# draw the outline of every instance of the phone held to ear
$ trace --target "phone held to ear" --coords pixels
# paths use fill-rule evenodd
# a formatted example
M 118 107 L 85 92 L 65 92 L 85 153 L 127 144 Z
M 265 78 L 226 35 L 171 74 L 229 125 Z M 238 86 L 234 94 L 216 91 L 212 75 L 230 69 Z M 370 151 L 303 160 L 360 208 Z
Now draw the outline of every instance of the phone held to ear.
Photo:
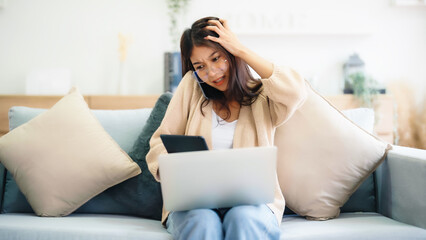
M 209 85 L 199 78 L 198 74 L 194 71 L 193 74 L 194 74 L 198 84 L 200 87 L 203 94 L 206 99 L 219 99 L 223 97 L 223 92 Z

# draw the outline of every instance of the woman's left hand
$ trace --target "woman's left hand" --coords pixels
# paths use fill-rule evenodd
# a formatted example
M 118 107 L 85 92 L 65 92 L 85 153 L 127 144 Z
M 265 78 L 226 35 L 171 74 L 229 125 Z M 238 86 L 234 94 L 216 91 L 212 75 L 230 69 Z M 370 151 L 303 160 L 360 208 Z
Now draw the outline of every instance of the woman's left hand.
M 210 30 L 215 32 L 220 36 L 218 37 L 210 36 L 206 36 L 205 39 L 213 41 L 218 43 L 234 56 L 240 57 L 242 56 L 240 56 L 245 48 L 240 42 L 237 37 L 230 29 L 226 20 L 221 19 L 219 20 L 209 20 L 208 22 L 214 25 L 212 26 L 206 26 L 205 29 Z

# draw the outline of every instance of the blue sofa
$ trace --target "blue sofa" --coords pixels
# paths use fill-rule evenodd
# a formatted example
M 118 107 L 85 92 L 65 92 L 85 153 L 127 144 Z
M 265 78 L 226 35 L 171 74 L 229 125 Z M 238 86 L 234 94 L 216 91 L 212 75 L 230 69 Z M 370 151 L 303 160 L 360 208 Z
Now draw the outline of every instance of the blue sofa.
M 383 164 L 371 175 L 342 208 L 342 213 L 338 218 L 325 221 L 310 221 L 294 214 L 287 209 L 281 225 L 282 232 L 281 239 L 426 239 L 426 151 L 417 149 L 396 146 L 389 153 Z M 143 218 L 138 216 L 102 213 L 74 213 L 66 217 L 38 217 L 30 210 L 15 210 L 9 206 L 17 203 L 13 199 L 13 192 L 6 182 L 6 170 L 0 166 L 0 193 L 1 199 L 0 230 L 0 240 L 35 239 L 100 239 L 104 240 L 113 239 L 136 239 L 141 240 L 172 239 L 159 220 Z M 108 133 L 112 136 L 123 149 L 128 152 L 138 136 L 149 116 L 151 109 L 138 109 L 134 110 L 93 110 L 95 115 Z M 13 128 L 27 121 L 44 110 L 24 107 L 13 107 L 9 113 L 10 127 Z

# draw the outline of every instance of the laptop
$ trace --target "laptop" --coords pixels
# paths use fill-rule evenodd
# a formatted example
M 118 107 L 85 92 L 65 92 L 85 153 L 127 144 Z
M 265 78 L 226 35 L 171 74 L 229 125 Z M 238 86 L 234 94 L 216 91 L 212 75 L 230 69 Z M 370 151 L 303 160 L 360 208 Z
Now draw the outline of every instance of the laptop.
M 276 182 L 276 167 L 277 151 L 276 147 L 256 147 L 252 148 L 243 148 L 235 149 L 202 151 L 184 152 L 164 154 L 159 156 L 159 165 L 161 180 L 161 184 L 164 206 L 167 211 L 183 211 L 201 208 L 206 208 L 210 209 L 219 208 L 227 208 L 239 205 L 254 205 L 270 203 L 274 201 L 274 193 Z

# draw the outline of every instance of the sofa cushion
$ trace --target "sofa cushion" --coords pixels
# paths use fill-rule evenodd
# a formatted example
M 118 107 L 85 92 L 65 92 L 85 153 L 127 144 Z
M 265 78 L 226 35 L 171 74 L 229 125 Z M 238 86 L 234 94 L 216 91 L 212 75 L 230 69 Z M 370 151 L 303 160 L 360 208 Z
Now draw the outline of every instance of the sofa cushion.
M 293 240 L 300 240 L 298 239 L 311 240 L 323 239 L 332 240 L 351 239 L 355 240 L 362 239 L 383 239 L 390 240 L 413 239 L 426 239 L 426 230 L 411 225 L 405 224 L 383 216 L 377 213 L 342 213 L 338 218 L 325 221 L 311 221 L 299 216 L 284 216 L 281 226 L 282 233 L 280 239 Z
M 80 214 L 74 213 L 66 217 L 60 218 L 41 218 L 29 213 L 11 213 L 7 214 L 0 214 L 0 239 L 14 240 L 31 239 L 56 240 L 118 240 L 172 240 L 172 237 L 162 225 L 160 221 L 156 220 L 144 219 L 139 217 L 119 215 L 93 214 Z
M 336 217 L 340 214 L 340 209 L 353 193 L 361 184 L 377 167 L 383 161 L 390 146 L 359 127 L 352 122 L 326 100 L 309 87 L 307 100 L 294 114 L 290 119 L 276 130 L 275 137 L 275 143 L 278 148 L 278 161 L 277 165 L 279 182 L 285 198 L 287 206 L 296 213 L 311 219 L 322 220 Z
M 6 178 L 6 170 L 2 164 L 0 162 L 0 213 L 2 208 L 3 202 L 5 188 Z
M 74 88 L 70 93 L 57 102 L 52 108 L 29 121 L 0 138 L 0 161 L 13 175 L 20 189 L 38 216 L 64 216 L 69 214 L 93 197 L 108 188 L 140 173 L 140 168 L 118 145 L 105 131 L 90 111 L 82 95 Z
M 86 240 L 100 239 L 105 240 L 113 239 L 140 240 L 171 240 L 172 237 L 161 224 L 160 221 L 120 215 L 86 214 L 72 214 L 64 218 L 40 218 L 28 213 L 12 214 L 0 214 L 0 239 L 17 240 L 19 239 Z M 376 213 L 342 213 L 338 218 L 326 221 L 310 221 L 298 216 L 285 216 L 282 221 L 281 226 L 281 239 L 292 240 L 327 239 L 331 240 L 344 239 L 373 239 L 377 240 L 424 239 L 426 238 L 426 230 L 409 225 L 401 223 Z
M 142 173 L 106 190 L 75 211 L 79 213 L 106 213 L 119 214 L 134 215 L 152 219 L 160 220 L 162 211 L 162 199 L 160 183 L 155 180 L 148 169 L 145 158 L 150 148 L 149 143 L 152 135 L 160 125 L 172 97 L 172 93 L 164 93 L 157 101 L 142 131 L 135 142 L 129 155 L 141 168 Z

